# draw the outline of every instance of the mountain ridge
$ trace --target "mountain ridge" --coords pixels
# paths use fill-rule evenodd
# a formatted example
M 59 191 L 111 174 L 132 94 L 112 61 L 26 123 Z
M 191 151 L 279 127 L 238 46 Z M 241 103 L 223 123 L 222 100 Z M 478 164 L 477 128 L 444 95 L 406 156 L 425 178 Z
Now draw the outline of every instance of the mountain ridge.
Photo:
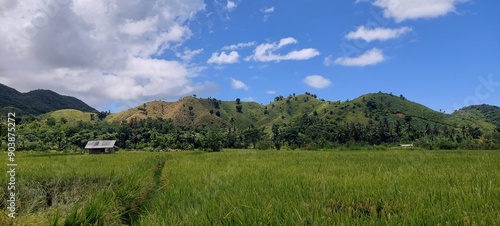
M 78 99 L 74 97 L 62 95 L 50 90 L 39 89 L 30 91 L 25 93 L 21 93 L 15 89 L 0 83 L 0 111 L 4 112 L 11 111 L 15 111 L 21 114 L 26 114 L 39 115 L 57 110 L 68 109 L 72 109 L 90 112 L 97 112 L 97 110 Z
M 397 96 L 381 92 L 364 94 L 352 100 L 344 101 L 329 101 L 322 99 L 318 99 L 316 95 L 307 92 L 299 95 L 292 94 L 286 97 L 280 95 L 275 97 L 273 101 L 266 105 L 253 102 L 245 102 L 237 98 L 233 101 L 224 101 L 213 98 L 198 98 L 194 96 L 187 96 L 173 102 L 169 102 L 158 100 L 147 102 L 132 108 L 107 116 L 105 120 L 109 122 L 115 122 L 137 120 L 151 118 L 161 118 L 167 120 L 172 120 L 174 124 L 188 126 L 217 127 L 215 128 L 232 127 L 241 129 L 265 126 L 269 128 L 274 124 L 288 124 L 304 116 L 314 116 L 326 122 L 337 124 L 362 124 L 366 125 L 385 121 L 396 124 L 410 122 L 417 128 L 429 128 L 439 126 L 444 126 L 459 129 L 474 127 L 486 132 L 500 130 L 500 107 L 491 105 L 474 105 L 462 108 L 451 114 L 436 111 L 424 105 L 406 99 L 403 95 Z M 27 114 L 40 115 L 66 109 L 73 109 L 80 112 L 70 111 L 65 113 L 66 118 L 81 118 L 82 112 L 93 113 L 98 111 L 77 98 L 58 94 L 50 90 L 33 90 L 26 93 L 21 93 L 10 87 L 0 84 L 0 107 L 1 111 L 14 110 Z M 76 113 L 75 117 L 70 116 Z
M 369 93 L 349 101 L 327 101 L 323 99 L 318 99 L 315 94 L 308 93 L 297 95 L 289 95 L 288 97 L 278 96 L 271 103 L 264 105 L 253 102 L 243 102 L 238 98 L 234 101 L 223 101 L 213 98 L 199 98 L 188 96 L 174 102 L 152 101 L 118 113 L 113 114 L 106 119 L 110 121 L 129 121 L 133 119 L 159 118 L 170 119 L 177 125 L 220 127 L 236 127 L 242 129 L 250 127 L 270 126 L 274 124 L 287 124 L 304 115 L 314 115 L 323 120 L 335 123 L 353 123 L 370 124 L 383 120 L 387 120 L 394 123 L 408 121 L 412 121 L 415 127 L 449 126 L 458 129 L 465 127 L 477 127 L 487 132 L 493 131 L 500 123 L 500 119 L 495 118 L 495 113 L 482 117 L 468 118 L 463 116 L 464 112 L 471 111 L 466 108 L 458 110 L 452 114 L 448 114 L 436 111 L 424 105 L 407 100 L 404 96 L 397 96 L 380 92 L 378 93 Z M 474 105 L 469 108 L 475 109 Z

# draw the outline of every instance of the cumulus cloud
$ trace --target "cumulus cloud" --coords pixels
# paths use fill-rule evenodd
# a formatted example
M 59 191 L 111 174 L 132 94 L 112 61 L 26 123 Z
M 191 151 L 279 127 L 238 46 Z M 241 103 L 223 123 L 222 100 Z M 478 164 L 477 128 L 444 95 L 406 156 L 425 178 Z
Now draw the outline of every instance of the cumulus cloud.
M 221 49 L 224 50 L 234 50 L 242 48 L 254 46 L 257 43 L 253 42 L 247 42 L 245 43 L 239 43 L 227 46 L 225 46 Z
M 239 56 L 238 52 L 234 51 L 232 51 L 228 54 L 227 55 L 224 51 L 219 54 L 215 52 L 215 53 L 211 54 L 213 55 L 208 59 L 207 63 L 212 64 L 220 64 L 218 65 L 225 64 L 230 64 L 238 62 Z
M 265 43 L 257 46 L 254 51 L 253 55 L 250 56 L 244 59 L 247 60 L 252 60 L 262 62 L 268 62 L 273 61 L 278 62 L 284 60 L 306 60 L 314 57 L 320 54 L 319 51 L 313 48 L 306 48 L 304 49 L 291 51 L 283 55 L 274 53 L 285 46 L 297 43 L 297 40 L 291 37 L 281 39 L 277 44 L 276 42 L 272 43 Z
M 357 57 L 349 58 L 351 57 L 343 57 L 337 58 L 334 62 L 334 64 L 336 64 L 344 66 L 361 66 L 374 65 L 380 63 L 384 61 L 384 56 L 382 51 L 376 48 L 372 48 L 374 49 L 369 50 L 363 54 Z
M 233 78 L 231 78 L 231 87 L 234 89 L 240 89 L 247 90 L 249 89 L 247 85 L 243 82 L 239 80 L 237 80 Z
M 199 54 L 203 52 L 203 48 L 198 49 L 194 50 L 188 49 L 190 48 L 185 48 L 183 52 L 176 52 L 175 55 L 179 58 L 183 60 L 185 62 L 190 62 L 193 58 L 194 57 Z
M 377 0 L 372 4 L 383 9 L 384 13 L 384 17 L 389 18 L 394 18 L 396 22 L 401 22 L 405 20 L 411 19 L 426 18 L 432 18 L 445 15 L 451 12 L 454 12 L 457 4 L 469 1 L 467 0 L 401 0 Z
M 311 76 L 307 76 L 304 80 L 305 83 L 310 86 L 318 89 L 325 88 L 331 85 L 331 81 L 328 79 L 320 75 L 309 75 Z
M 75 96 L 98 108 L 104 106 L 112 100 L 127 102 L 140 102 L 152 99 L 170 99 L 205 90 L 205 84 L 197 84 L 192 81 L 200 69 L 180 62 L 155 58 L 176 46 L 180 46 L 192 36 L 188 23 L 199 12 L 203 11 L 205 6 L 203 0 L 187 0 L 183 1 L 165 0 L 138 1 L 90 0 L 42 1 L 28 0 L 21 2 L 16 2 L 8 7 L 2 7 L 0 29 L 1 35 L 0 56 L 0 82 L 23 91 L 40 88 L 51 89 L 63 94 Z M 185 53 L 185 60 L 189 60 L 189 53 Z
M 383 28 L 379 28 L 381 27 L 371 29 L 361 26 L 359 27 L 358 27 L 356 31 L 349 32 L 345 37 L 346 38 L 350 40 L 362 39 L 363 40 L 367 42 L 375 41 L 376 40 L 385 41 L 391 39 L 397 38 L 406 33 L 412 30 L 411 28 L 407 27 L 403 27 L 395 29 Z

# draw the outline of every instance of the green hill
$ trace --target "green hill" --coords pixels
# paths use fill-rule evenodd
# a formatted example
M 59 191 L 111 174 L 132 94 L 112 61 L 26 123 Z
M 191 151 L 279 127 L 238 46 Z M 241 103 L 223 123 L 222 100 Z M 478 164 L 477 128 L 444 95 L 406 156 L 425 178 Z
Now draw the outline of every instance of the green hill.
M 176 102 L 152 101 L 122 112 L 110 115 L 107 119 L 109 121 L 129 121 L 133 119 L 157 118 L 170 119 L 177 125 L 221 127 L 235 126 L 239 128 L 243 128 L 251 126 L 262 117 L 263 107 L 259 104 L 251 102 L 241 102 L 238 104 L 234 101 L 222 101 L 212 98 L 204 98 L 185 97 Z M 239 113 L 237 106 L 242 106 Z
M 42 118 L 47 118 L 51 117 L 58 121 L 63 120 L 64 120 L 70 123 L 75 123 L 79 121 L 85 122 L 89 122 L 93 120 L 91 119 L 97 120 L 97 117 L 95 113 L 89 112 L 83 112 L 78 110 L 70 109 L 62 109 L 64 110 L 59 110 L 47 113 L 42 115 Z
M 410 125 L 419 130 L 428 130 L 446 127 L 458 129 L 465 127 L 476 127 L 485 132 L 491 132 L 500 121 L 497 112 L 499 108 L 492 106 L 487 107 L 483 106 L 465 109 L 453 114 L 447 114 L 435 111 L 423 105 L 407 100 L 405 97 L 382 93 L 373 93 L 364 95 L 350 101 L 327 101 L 323 99 L 319 99 L 313 94 L 308 93 L 300 95 L 277 96 L 274 101 L 266 105 L 262 105 L 254 102 L 232 101 L 223 101 L 212 98 L 204 98 L 186 97 L 174 102 L 155 101 L 149 102 L 123 112 L 111 115 L 106 120 L 113 121 L 129 121 L 134 118 L 138 119 L 155 118 L 171 119 L 177 125 L 220 127 L 226 127 L 233 126 L 237 128 L 244 129 L 251 127 L 267 126 L 269 128 L 274 124 L 287 124 L 304 116 L 315 116 L 326 122 L 337 124 L 353 124 L 370 125 L 384 121 L 390 124 Z
M 10 87 L 0 84 L 0 113 L 4 113 L 10 111 L 15 111 L 19 114 L 27 114 L 38 115 L 57 110 L 66 109 L 74 109 L 89 112 L 97 112 L 97 110 L 84 103 L 84 102 L 74 97 L 61 95 L 49 90 L 34 90 L 26 93 L 22 93 Z
M 500 107 L 496 106 L 488 105 L 485 104 L 481 105 L 474 105 L 466 107 L 456 111 L 452 114 L 455 118 L 459 118 L 463 120 L 466 120 L 470 122 L 479 122 L 488 123 L 494 125 L 499 132 L 500 130 Z
M 81 147 L 86 139 L 118 139 L 119 146 L 130 149 L 190 149 L 214 147 L 235 148 L 246 148 L 250 147 L 265 149 L 285 147 L 290 149 L 301 148 L 312 150 L 327 148 L 337 148 L 366 147 L 370 145 L 390 145 L 409 144 L 428 149 L 500 149 L 500 131 L 497 132 L 499 123 L 498 107 L 485 105 L 471 106 L 449 114 L 435 111 L 425 106 L 408 100 L 404 97 L 381 93 L 366 94 L 349 101 L 327 101 L 319 98 L 314 94 L 306 93 L 301 95 L 277 96 L 271 104 L 263 105 L 253 102 L 244 102 L 239 99 L 224 101 L 212 98 L 185 97 L 174 102 L 152 101 L 124 111 L 106 116 L 107 112 L 86 112 L 70 109 L 53 111 L 37 117 L 30 116 L 21 123 L 19 128 L 26 140 L 24 148 L 28 150 L 53 148 L 59 150 L 70 148 Z

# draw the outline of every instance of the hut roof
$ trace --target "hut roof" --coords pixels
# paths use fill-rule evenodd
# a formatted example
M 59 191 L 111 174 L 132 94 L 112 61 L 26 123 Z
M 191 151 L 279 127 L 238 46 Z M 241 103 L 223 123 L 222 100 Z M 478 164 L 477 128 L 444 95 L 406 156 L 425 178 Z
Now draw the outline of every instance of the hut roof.
M 114 148 L 116 140 L 91 140 L 90 142 L 89 140 L 85 147 L 85 149 L 90 149 L 107 148 Z

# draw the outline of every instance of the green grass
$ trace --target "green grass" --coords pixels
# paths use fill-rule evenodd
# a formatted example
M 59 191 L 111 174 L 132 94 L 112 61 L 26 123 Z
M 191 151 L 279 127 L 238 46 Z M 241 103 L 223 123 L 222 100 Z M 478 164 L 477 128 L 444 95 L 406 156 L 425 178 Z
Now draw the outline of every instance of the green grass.
M 70 123 L 75 123 L 79 121 L 86 122 L 90 122 L 91 120 L 91 114 L 94 114 L 95 119 L 97 120 L 97 116 L 95 113 L 83 112 L 78 110 L 70 109 L 65 109 L 63 110 L 59 110 L 44 114 L 45 115 L 43 117 L 47 118 L 48 117 L 52 117 L 58 121 L 64 118 Z
M 146 199 L 152 190 L 156 188 L 155 183 L 155 172 L 159 172 L 163 166 L 158 167 L 162 160 L 156 154 L 148 153 L 127 153 L 111 155 L 45 155 L 26 153 L 18 153 L 16 161 L 18 165 L 16 169 L 17 211 L 16 223 L 23 225 L 47 225 L 54 217 L 59 222 L 69 225 L 90 224 L 107 225 L 130 221 L 138 214 L 139 208 Z M 0 225 L 8 225 L 10 220 L 3 213 L 0 217 Z M 1 186 L 0 195 L 5 198 L 7 186 Z M 6 185 L 8 178 L 2 177 L 0 183 Z M 5 208 L 6 199 L 2 199 L 0 205 Z M 2 170 L 6 172 L 6 166 L 2 166 Z M 6 209 L 2 208 L 6 214 Z
M 144 225 L 356 225 L 499 225 L 500 219 L 500 151 L 432 151 L 410 150 L 360 151 L 279 151 L 225 150 L 218 153 L 192 152 L 154 153 L 131 152 L 112 155 L 47 155 L 20 154 L 17 160 L 18 166 L 16 178 L 19 194 L 19 212 L 15 222 L 20 225 L 117 225 L 121 224 Z M 12 223 L 6 216 L 5 200 L 2 200 L 3 212 L 0 216 L 0 226 Z M 47 192 L 50 192 L 51 204 L 47 205 Z M 1 195 L 5 197 L 6 186 L 2 186 Z M 7 178 L 2 177 L 0 183 L 5 185 Z
M 167 162 L 162 175 L 166 189 L 151 203 L 139 223 L 143 225 L 261 225 L 293 225 L 302 224 L 337 225 L 388 224 L 393 225 L 482 224 L 491 225 L 498 224 L 500 217 L 500 153 L 492 151 L 464 151 L 460 152 L 428 151 L 383 151 L 327 152 L 225 151 L 227 152 L 205 154 L 175 153 L 172 159 Z

